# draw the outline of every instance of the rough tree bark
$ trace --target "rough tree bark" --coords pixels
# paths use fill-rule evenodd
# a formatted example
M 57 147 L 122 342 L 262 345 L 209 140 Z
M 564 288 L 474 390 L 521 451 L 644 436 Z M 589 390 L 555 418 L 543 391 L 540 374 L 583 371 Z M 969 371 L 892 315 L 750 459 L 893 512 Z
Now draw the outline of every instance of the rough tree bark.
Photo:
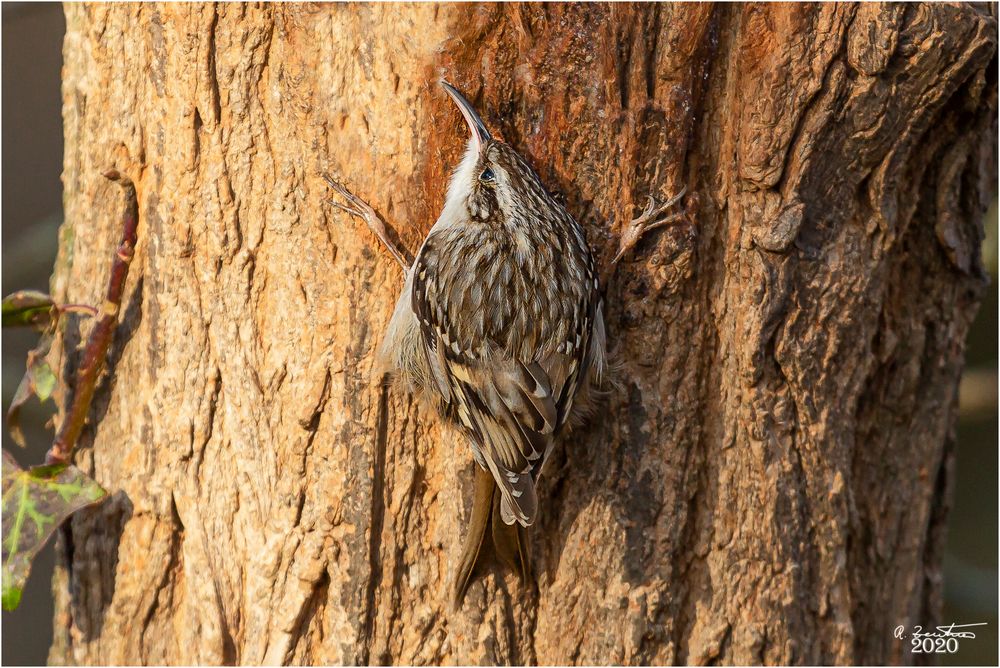
M 119 194 L 99 176 L 111 164 L 136 179 L 143 217 L 122 320 L 79 454 L 80 465 L 113 493 L 111 501 L 74 517 L 60 539 L 53 663 L 310 663 L 561 662 L 882 663 L 913 659 L 892 628 L 936 620 L 941 604 L 941 557 L 964 340 L 986 278 L 980 265 L 981 215 L 994 186 L 997 117 L 995 9 L 988 6 L 844 5 L 258 6 L 70 4 L 64 51 L 65 223 L 52 291 L 68 301 L 98 303 L 118 218 Z M 471 588 L 463 611 L 449 611 L 448 592 L 471 504 L 472 461 L 464 441 L 403 395 L 380 395 L 372 359 L 401 283 L 401 273 L 364 227 L 329 205 L 322 173 L 329 169 L 384 215 L 411 253 L 434 221 L 467 134 L 462 121 L 435 81 L 444 74 L 467 93 L 494 129 L 525 154 L 579 220 L 598 251 L 647 198 L 689 187 L 692 228 L 669 228 L 646 240 L 607 288 L 609 336 L 619 355 L 621 386 L 591 427 L 567 439 L 540 491 L 542 518 L 534 529 L 535 581 L 525 585 L 495 569 Z M 54 355 L 69 378 L 84 324 L 65 330 Z

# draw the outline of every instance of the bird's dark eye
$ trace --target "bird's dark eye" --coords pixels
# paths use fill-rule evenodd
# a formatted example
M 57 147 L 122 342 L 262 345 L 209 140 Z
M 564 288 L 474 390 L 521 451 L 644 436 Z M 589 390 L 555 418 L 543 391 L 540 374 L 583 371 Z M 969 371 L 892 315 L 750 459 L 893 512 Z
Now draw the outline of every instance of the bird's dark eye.
M 486 168 L 479 177 L 481 181 L 486 182 L 494 182 L 495 178 L 494 172 L 490 168 Z

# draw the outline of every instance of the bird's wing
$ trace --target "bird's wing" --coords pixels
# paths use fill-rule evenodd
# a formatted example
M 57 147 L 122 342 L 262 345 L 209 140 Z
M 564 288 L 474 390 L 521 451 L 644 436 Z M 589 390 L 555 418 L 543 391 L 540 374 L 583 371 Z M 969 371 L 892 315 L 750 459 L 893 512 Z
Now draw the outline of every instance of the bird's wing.
M 435 286 L 429 284 L 418 259 L 412 293 L 413 309 L 419 321 L 428 364 L 449 413 L 459 421 L 472 438 L 474 455 L 480 464 L 491 471 L 502 493 L 501 516 L 508 525 L 516 521 L 525 526 L 533 524 L 537 509 L 534 479 L 559 427 L 566 421 L 588 360 L 594 310 L 594 304 L 581 305 L 579 321 L 570 326 L 570 341 L 550 343 L 552 351 L 524 362 L 482 341 L 479 346 L 460 343 L 452 317 L 443 301 L 436 299 Z

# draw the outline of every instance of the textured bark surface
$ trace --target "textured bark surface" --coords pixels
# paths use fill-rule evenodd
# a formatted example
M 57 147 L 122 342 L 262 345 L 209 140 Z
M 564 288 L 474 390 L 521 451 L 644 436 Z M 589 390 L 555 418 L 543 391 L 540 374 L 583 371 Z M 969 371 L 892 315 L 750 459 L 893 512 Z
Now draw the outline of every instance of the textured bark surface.
M 897 5 L 505 5 L 253 6 L 67 4 L 64 82 L 66 224 L 52 288 L 64 300 L 97 303 L 117 236 L 120 195 L 98 175 L 111 164 L 136 179 L 140 201 L 140 236 L 119 330 L 77 459 L 114 497 L 74 518 L 60 541 L 53 663 L 673 663 L 881 663 L 913 660 L 891 629 L 935 620 L 941 606 L 941 555 L 963 342 L 985 280 L 979 258 L 982 212 L 994 188 L 997 132 L 996 16 L 991 6 Z M 525 585 L 495 568 L 471 588 L 461 612 L 449 610 L 448 591 L 471 506 L 472 460 L 465 442 L 404 395 L 382 396 L 371 366 L 403 277 L 364 226 L 331 207 L 321 173 L 329 169 L 383 214 L 412 253 L 436 217 L 467 130 L 435 80 L 444 75 L 466 92 L 495 131 L 521 151 L 582 223 L 598 253 L 647 197 L 689 188 L 693 225 L 653 233 L 608 286 L 608 328 L 622 385 L 595 421 L 558 449 L 540 491 L 541 521 L 533 530 L 535 580 Z M 68 378 L 85 324 L 67 329 L 54 354 Z

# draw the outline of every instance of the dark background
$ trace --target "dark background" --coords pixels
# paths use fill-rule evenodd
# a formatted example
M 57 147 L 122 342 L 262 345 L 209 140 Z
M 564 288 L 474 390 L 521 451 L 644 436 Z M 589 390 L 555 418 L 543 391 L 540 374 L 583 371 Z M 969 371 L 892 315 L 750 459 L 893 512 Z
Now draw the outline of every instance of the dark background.
M 2 25 L 2 294 L 29 288 L 48 291 L 48 280 L 55 258 L 58 226 L 62 220 L 62 135 L 60 83 L 64 22 L 61 5 L 6 3 L 0 9 Z M 967 366 L 960 392 L 957 474 L 945 559 L 945 603 L 944 623 L 988 622 L 977 631 L 977 639 L 961 641 L 959 655 L 940 657 L 943 664 L 997 664 L 998 555 L 997 344 L 997 202 L 987 212 L 984 257 L 992 282 L 969 340 Z M 2 664 L 45 664 L 51 637 L 53 607 L 50 584 L 54 556 L 49 544 L 36 561 L 19 609 L 13 613 L 2 612 Z M 5 411 L 22 376 L 26 354 L 38 337 L 26 331 L 6 330 L 2 334 L 2 402 Z M 17 449 L 3 428 L 3 448 L 11 451 L 23 466 L 42 462 L 52 434 L 42 427 L 50 412 L 34 405 L 25 411 L 23 420 L 29 450 Z

